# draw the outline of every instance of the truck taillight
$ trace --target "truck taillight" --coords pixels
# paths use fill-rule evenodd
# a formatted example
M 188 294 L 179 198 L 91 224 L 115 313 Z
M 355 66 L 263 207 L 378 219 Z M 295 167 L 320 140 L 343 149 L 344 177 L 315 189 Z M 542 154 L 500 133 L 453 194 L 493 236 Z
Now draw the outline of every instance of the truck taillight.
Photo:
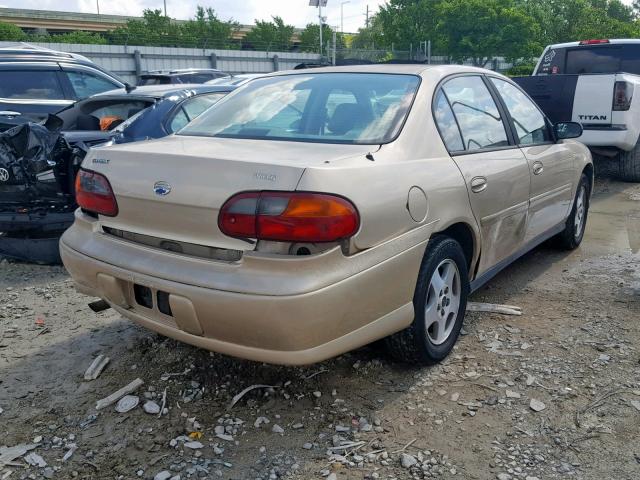
M 634 90 L 634 86 L 630 83 L 625 81 L 616 81 L 614 85 L 614 90 L 612 110 L 615 111 L 625 111 L 629 110 L 632 100 Z
M 307 242 L 311 243 L 332 242 L 351 237 L 358 231 L 360 220 L 358 211 L 350 201 L 342 197 L 329 194 L 305 192 L 282 192 L 265 191 L 261 192 L 246 192 L 235 195 L 225 202 L 220 212 L 218 220 L 219 228 L 224 234 L 232 237 L 289 242 Z
M 76 191 L 76 200 L 79 206 L 84 210 L 93 213 L 113 217 L 118 214 L 118 207 L 116 199 L 108 180 L 104 175 L 88 170 L 80 169 L 76 177 L 75 189 Z

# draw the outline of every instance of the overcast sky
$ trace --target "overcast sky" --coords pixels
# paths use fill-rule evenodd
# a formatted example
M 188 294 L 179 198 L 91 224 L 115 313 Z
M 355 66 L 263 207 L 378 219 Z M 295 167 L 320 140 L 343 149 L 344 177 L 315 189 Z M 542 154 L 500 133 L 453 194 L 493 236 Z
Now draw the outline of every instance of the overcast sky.
M 223 20 L 231 18 L 244 24 L 251 24 L 256 19 L 267 20 L 274 16 L 280 16 L 288 23 L 302 28 L 309 22 L 317 21 L 317 9 L 308 6 L 309 0 L 167 0 L 168 15 L 175 18 L 186 19 L 192 17 L 198 4 L 208 7 L 212 6 Z M 0 0 L 0 6 L 4 7 L 96 13 L 96 0 Z M 163 0 L 99 0 L 101 13 L 138 16 L 146 9 L 163 8 Z M 366 6 L 368 4 L 371 12 L 376 12 L 379 5 L 385 0 L 352 0 L 344 6 L 344 31 L 355 32 L 360 27 L 364 26 Z M 327 17 L 327 22 L 333 26 L 340 26 L 340 5 L 342 0 L 328 0 L 328 4 L 322 15 Z

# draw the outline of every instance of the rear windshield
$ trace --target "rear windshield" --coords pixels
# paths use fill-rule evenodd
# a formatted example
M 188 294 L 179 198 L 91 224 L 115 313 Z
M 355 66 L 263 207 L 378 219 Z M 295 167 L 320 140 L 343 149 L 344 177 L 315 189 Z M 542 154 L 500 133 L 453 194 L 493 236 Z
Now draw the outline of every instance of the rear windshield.
M 566 48 L 552 49 L 545 53 L 537 74 L 579 74 L 602 73 L 616 73 L 623 72 L 635 74 L 640 74 L 640 44 L 607 44 L 603 45 L 582 46 Z
M 180 131 L 180 135 L 318 142 L 324 143 L 377 144 L 387 143 L 397 136 L 407 115 L 419 83 L 419 77 L 413 75 L 338 73 L 318 73 L 314 74 L 289 75 L 256 79 L 225 99 Z

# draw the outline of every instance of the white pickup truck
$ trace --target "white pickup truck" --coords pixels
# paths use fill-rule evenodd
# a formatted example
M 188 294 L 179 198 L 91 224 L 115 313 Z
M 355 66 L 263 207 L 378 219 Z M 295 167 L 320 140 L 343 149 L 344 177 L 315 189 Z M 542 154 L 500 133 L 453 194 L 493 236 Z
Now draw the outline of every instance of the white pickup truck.
M 551 45 L 546 47 L 531 77 L 513 78 L 538 104 L 552 122 L 571 121 L 582 123 L 584 133 L 578 140 L 588 146 L 594 155 L 618 159 L 620 177 L 627 181 L 640 182 L 640 39 L 629 39 L 607 40 L 602 39 Z

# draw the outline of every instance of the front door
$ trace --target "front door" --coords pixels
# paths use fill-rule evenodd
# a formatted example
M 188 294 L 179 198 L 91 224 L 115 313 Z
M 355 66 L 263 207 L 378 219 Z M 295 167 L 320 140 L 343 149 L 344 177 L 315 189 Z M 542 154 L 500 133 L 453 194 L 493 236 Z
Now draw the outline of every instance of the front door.
M 522 151 L 513 144 L 507 131 L 503 117 L 482 76 L 478 75 L 462 75 L 447 81 L 436 94 L 435 105 L 435 117 L 452 157 L 460 170 L 466 182 L 471 206 L 482 233 L 482 251 L 478 273 L 481 274 L 516 252 L 523 246 L 525 239 L 529 198 L 530 178 L 528 163 Z M 452 118 L 447 121 L 447 114 Z

